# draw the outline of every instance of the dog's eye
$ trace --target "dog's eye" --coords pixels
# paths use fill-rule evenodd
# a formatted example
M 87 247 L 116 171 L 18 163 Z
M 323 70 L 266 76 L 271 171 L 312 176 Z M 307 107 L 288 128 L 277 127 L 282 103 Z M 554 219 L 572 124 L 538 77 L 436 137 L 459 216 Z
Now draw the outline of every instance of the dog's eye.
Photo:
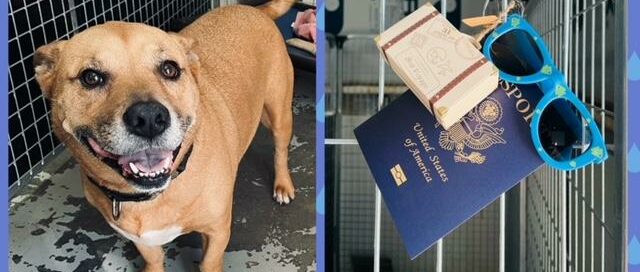
M 85 88 L 92 89 L 97 87 L 104 86 L 106 82 L 106 75 L 102 73 L 92 69 L 87 69 L 82 72 L 80 76 L 80 80 L 82 84 Z
M 160 67 L 160 71 L 163 77 L 170 80 L 176 80 L 180 77 L 181 73 L 181 71 L 176 62 L 169 60 L 163 61 Z

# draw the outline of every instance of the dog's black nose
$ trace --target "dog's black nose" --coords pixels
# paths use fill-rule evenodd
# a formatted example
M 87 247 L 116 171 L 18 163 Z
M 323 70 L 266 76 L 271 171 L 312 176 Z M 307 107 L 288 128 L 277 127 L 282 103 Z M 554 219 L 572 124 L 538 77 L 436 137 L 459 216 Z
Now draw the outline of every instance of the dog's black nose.
M 125 113 L 123 117 L 124 122 L 128 130 L 132 133 L 139 136 L 151 139 L 159 135 L 169 127 L 170 123 L 170 115 L 168 109 L 158 102 L 139 102 L 130 106 Z

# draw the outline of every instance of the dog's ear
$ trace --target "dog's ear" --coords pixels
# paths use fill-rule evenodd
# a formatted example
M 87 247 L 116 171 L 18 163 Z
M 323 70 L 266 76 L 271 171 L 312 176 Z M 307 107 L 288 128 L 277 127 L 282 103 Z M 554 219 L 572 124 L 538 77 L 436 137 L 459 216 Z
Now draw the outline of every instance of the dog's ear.
M 61 49 L 67 41 L 61 40 L 39 47 L 36 51 L 34 55 L 35 76 L 45 97 L 50 97 L 55 80 L 55 68 L 59 60 Z
M 173 32 L 167 33 L 181 46 L 185 53 L 189 62 L 190 68 L 192 72 L 196 78 L 196 81 L 199 74 L 200 65 L 199 58 L 193 50 L 196 43 L 196 41 L 192 39 Z

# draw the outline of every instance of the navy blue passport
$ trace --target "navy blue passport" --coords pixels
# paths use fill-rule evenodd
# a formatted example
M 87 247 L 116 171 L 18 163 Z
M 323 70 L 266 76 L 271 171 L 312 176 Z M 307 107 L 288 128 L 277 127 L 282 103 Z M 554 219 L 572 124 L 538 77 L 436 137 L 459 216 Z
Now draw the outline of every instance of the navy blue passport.
M 529 125 L 530 114 L 542 93 L 532 85 L 522 86 L 511 85 L 501 82 L 500 87 L 465 116 L 462 120 L 447 131 L 441 127 L 433 116 L 409 90 L 355 129 L 356 138 L 409 254 L 413 259 L 474 215 L 543 164 L 532 144 Z

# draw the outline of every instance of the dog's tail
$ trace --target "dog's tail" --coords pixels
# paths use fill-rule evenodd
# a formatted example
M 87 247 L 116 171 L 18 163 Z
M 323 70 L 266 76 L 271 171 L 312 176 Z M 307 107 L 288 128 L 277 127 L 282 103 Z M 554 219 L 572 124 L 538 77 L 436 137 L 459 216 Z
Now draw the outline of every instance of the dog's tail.
M 260 6 L 257 8 L 264 12 L 268 16 L 274 20 L 280 17 L 286 13 L 291 7 L 294 4 L 295 0 L 273 0 Z

